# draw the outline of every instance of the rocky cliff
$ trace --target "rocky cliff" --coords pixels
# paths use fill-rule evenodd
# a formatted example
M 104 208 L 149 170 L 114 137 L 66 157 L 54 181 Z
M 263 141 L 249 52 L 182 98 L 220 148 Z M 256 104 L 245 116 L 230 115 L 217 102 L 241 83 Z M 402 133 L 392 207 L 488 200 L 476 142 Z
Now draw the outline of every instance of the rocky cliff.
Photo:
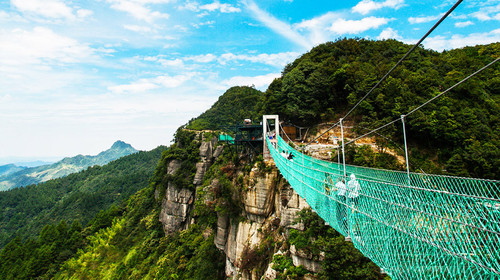
M 195 207 L 207 208 L 216 213 L 216 227 L 214 240 L 215 246 L 226 256 L 225 271 L 227 279 L 275 279 L 277 275 L 272 263 L 275 255 L 284 255 L 292 259 L 294 266 L 301 266 L 313 274 L 321 271 L 321 264 L 311 255 L 299 250 L 285 242 L 289 234 L 289 229 L 303 230 L 303 225 L 295 222 L 299 211 L 310 206 L 282 179 L 272 161 L 262 161 L 261 157 L 252 160 L 242 154 L 236 154 L 228 151 L 221 157 L 224 147 L 218 144 L 215 138 L 208 139 L 199 133 L 199 156 L 193 181 L 187 186 L 177 186 L 171 179 L 161 197 L 156 198 L 161 201 L 161 210 L 159 219 L 163 226 L 166 235 L 186 228 L 196 221 Z M 182 166 L 182 162 L 174 158 L 167 163 L 167 174 L 174 176 Z M 156 191 L 156 197 L 161 192 Z

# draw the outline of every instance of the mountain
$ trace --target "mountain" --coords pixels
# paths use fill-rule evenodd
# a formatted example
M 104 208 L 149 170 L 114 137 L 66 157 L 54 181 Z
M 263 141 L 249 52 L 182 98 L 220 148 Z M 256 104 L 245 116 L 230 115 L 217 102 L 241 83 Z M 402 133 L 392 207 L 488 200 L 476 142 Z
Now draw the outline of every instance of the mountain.
M 52 164 L 28 168 L 20 168 L 16 171 L 8 172 L 0 172 L 0 191 L 8 190 L 13 188 L 20 187 L 47 181 L 53 179 L 62 177 L 82 170 L 90 166 L 98 165 L 101 166 L 124 156 L 138 152 L 131 145 L 121 141 L 117 141 L 107 150 L 102 152 L 95 156 L 88 156 L 78 155 L 74 157 L 66 158 Z M 12 166 L 8 170 L 15 170 Z
M 75 220 L 84 226 L 100 211 L 129 198 L 134 193 L 148 185 L 148 181 L 153 172 L 162 153 L 167 148 L 162 146 L 153 150 L 137 152 L 120 158 L 102 166 L 95 165 L 79 172 L 60 178 L 55 179 L 35 185 L 31 185 L 21 188 L 14 188 L 0 193 L 0 248 L 17 235 L 24 238 L 36 236 L 46 224 L 57 223 L 64 220 L 72 224 Z
M 28 167 L 18 166 L 14 164 L 6 164 L 8 165 L 4 165 L 0 166 L 0 176 L 11 174 L 25 169 Z

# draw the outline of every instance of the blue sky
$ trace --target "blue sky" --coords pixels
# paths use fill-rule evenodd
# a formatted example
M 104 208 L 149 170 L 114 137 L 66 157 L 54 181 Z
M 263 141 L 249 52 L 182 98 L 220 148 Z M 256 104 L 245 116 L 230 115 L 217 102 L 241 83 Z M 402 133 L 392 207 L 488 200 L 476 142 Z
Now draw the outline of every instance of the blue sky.
M 253 85 L 262 91 L 279 74 L 284 66 L 317 44 L 343 37 L 360 37 L 374 39 L 394 38 L 409 43 L 416 42 L 456 1 L 402 0 L 324 1 L 290 0 L 192 1 L 168 0 L 99 0 L 91 1 L 69 0 L 0 0 L 0 158 L 17 157 L 39 158 L 73 156 L 77 154 L 95 154 L 109 147 L 117 139 L 123 140 L 142 150 L 149 150 L 161 144 L 168 145 L 176 128 L 210 107 L 225 90 L 234 85 Z M 448 19 L 423 43 L 426 48 L 440 50 L 500 41 L 500 0 L 464 1 Z

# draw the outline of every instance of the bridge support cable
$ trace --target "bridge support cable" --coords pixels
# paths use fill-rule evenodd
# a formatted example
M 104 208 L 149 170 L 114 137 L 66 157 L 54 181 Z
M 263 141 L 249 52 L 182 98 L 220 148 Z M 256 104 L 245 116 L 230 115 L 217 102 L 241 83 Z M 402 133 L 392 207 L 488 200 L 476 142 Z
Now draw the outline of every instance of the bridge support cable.
M 345 236 L 350 236 L 355 247 L 372 260 L 394 279 L 500 279 L 500 205 L 500 181 L 423 174 L 377 169 L 323 161 L 300 153 L 287 144 L 281 137 L 277 137 L 277 143 L 271 143 L 270 139 L 265 140 L 270 152 L 280 172 L 293 188 L 325 222 Z M 341 170 L 348 175 L 354 174 L 360 186 L 358 199 L 347 195 L 344 200 L 335 188 L 336 182 L 345 178 Z M 283 155 L 287 153 L 293 153 L 293 160 Z M 411 180 L 411 185 L 408 184 L 408 176 Z
M 406 166 L 408 177 L 408 185 L 411 185 L 410 175 L 409 174 L 409 161 L 407 143 L 406 133 L 405 124 L 405 120 L 404 122 L 405 115 L 401 115 L 401 118 L 403 130 L 404 139 L 405 153 Z

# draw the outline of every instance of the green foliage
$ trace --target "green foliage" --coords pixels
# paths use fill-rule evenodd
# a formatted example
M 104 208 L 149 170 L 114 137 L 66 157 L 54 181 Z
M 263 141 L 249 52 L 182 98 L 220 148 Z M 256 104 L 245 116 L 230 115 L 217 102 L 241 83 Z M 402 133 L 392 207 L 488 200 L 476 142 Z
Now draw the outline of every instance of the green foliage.
M 335 42 L 329 42 L 318 46 L 285 67 L 282 76 L 274 81 L 263 95 L 259 109 L 261 113 L 279 114 L 280 118 L 301 126 L 309 126 L 325 121 L 336 121 L 364 96 L 387 71 L 406 53 L 410 46 L 394 40 L 374 41 L 363 39 L 342 39 Z M 421 158 L 416 168 L 427 168 L 427 172 L 443 172 L 436 165 L 446 168 L 447 174 L 497 179 L 500 175 L 499 169 L 500 149 L 499 109 L 500 92 L 499 65 L 495 65 L 407 118 L 406 127 L 410 149 L 420 154 L 409 154 L 413 158 Z M 441 53 L 419 48 L 392 73 L 350 116 L 355 125 L 372 129 L 395 119 L 451 86 L 475 70 L 490 62 L 497 56 L 500 42 L 484 46 L 468 47 Z M 402 146 L 402 127 L 400 123 L 380 131 Z M 391 158 L 365 155 L 359 157 L 357 162 L 370 162 L 369 157 L 384 161 L 383 166 L 395 166 Z M 427 164 L 429 160 L 435 161 L 433 165 Z M 372 162 L 371 166 L 378 165 Z
M 255 121 L 260 120 L 262 116 L 258 114 L 257 105 L 263 93 L 251 87 L 242 86 L 244 87 L 233 87 L 227 90 L 210 109 L 205 112 L 198 117 L 189 121 L 189 122 L 185 128 L 197 130 L 217 130 L 225 127 L 242 123 L 244 119 L 251 119 Z
M 169 147 L 169 149 L 163 152 L 161 159 L 157 167 L 151 180 L 155 188 L 159 190 L 161 195 L 163 194 L 169 182 L 180 188 L 186 188 L 193 189 L 194 187 L 193 182 L 196 171 L 196 164 L 199 158 L 199 153 L 200 141 L 195 141 L 197 136 L 194 132 L 182 129 L 178 129 L 175 135 L 175 143 Z M 168 171 L 168 166 L 173 160 L 180 164 L 180 166 L 172 175 Z
M 299 279 L 309 272 L 302 266 L 297 266 L 299 267 L 294 266 L 291 257 L 283 255 L 275 255 L 273 259 L 273 264 L 272 268 L 278 272 L 276 280 Z
M 370 279 L 379 280 L 384 278 L 377 266 L 367 258 L 362 255 L 351 243 L 344 241 L 344 237 L 330 227 L 325 225 L 323 220 L 309 209 L 304 209 L 299 212 L 297 222 L 303 223 L 305 231 L 291 229 L 289 241 L 291 245 L 295 245 L 297 250 L 301 250 L 312 255 L 314 259 L 319 259 L 320 252 L 324 252 L 325 256 L 322 262 L 323 270 L 319 275 L 322 279 Z
M 151 186 L 138 192 L 124 205 L 122 214 L 114 218 L 111 226 L 101 229 L 95 234 L 88 236 L 89 245 L 63 264 L 55 279 L 197 279 L 223 279 L 224 256 L 215 248 L 213 230 L 194 224 L 190 226 L 188 230 L 172 234 L 166 238 L 161 225 L 158 220 L 159 208 L 154 198 L 154 188 Z
M 74 222 L 71 226 L 68 226 L 65 221 L 61 221 L 58 225 L 46 225 L 41 232 L 37 240 L 29 239 L 24 242 L 18 237 L 9 242 L 0 253 L 0 279 L 27 279 L 40 277 L 42 279 L 48 279 L 54 276 L 61 264 L 75 254 L 77 250 L 83 248 L 86 242 L 82 234 L 82 227 L 78 222 Z
M 85 225 L 100 211 L 129 198 L 133 194 L 143 187 L 148 185 L 148 181 L 165 147 L 160 147 L 148 152 L 140 152 L 123 157 L 104 166 L 93 166 L 83 171 L 37 185 L 14 189 L 0 193 L 0 247 L 4 246 L 13 238 L 16 231 L 23 238 L 35 238 L 45 225 L 52 224 L 65 220 L 69 222 L 77 221 Z

